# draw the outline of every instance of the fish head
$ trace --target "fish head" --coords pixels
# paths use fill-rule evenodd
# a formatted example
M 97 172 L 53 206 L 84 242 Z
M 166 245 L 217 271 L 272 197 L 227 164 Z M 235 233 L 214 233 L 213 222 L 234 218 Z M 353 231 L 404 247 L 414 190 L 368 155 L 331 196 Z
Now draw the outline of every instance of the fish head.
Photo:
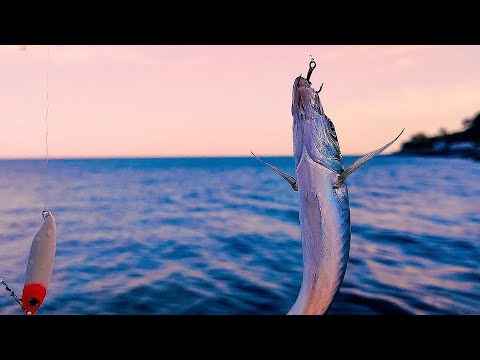
M 25 286 L 23 290 L 22 297 L 22 304 L 24 309 L 33 315 L 38 311 L 41 306 L 46 295 L 46 288 L 42 284 L 38 284 L 34 283 L 35 284 L 30 284 Z
M 294 80 L 292 98 L 293 134 L 294 155 L 296 168 L 298 166 L 305 151 L 312 160 L 334 172 L 339 173 L 343 171 L 342 157 L 334 125 L 332 121 L 325 115 L 319 96 L 309 81 L 301 76 Z

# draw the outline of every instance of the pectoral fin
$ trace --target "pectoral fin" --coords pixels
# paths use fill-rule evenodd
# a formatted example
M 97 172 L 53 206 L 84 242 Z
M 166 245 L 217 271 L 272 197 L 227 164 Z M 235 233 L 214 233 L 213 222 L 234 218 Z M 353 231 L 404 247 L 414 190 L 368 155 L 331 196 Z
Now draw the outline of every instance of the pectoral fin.
M 274 171 L 278 173 L 283 178 L 288 182 L 294 191 L 298 191 L 298 187 L 297 180 L 292 176 L 283 172 L 274 166 L 261 159 L 257 156 L 251 151 L 252 154 L 255 158 L 269 167 Z
M 392 141 L 380 148 L 369 153 L 358 159 L 344 171 L 340 174 L 334 186 L 336 188 L 340 186 L 346 179 L 346 178 L 360 167 L 365 164 L 376 156 L 378 155 L 386 149 L 391 145 L 401 136 L 405 129 L 403 129 L 401 133 Z

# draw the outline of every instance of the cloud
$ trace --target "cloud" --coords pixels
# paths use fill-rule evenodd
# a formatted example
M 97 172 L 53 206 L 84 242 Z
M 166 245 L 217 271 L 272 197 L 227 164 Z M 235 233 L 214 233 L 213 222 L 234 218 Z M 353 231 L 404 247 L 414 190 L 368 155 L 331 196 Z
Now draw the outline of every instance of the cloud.
M 149 55 L 147 49 L 133 46 L 69 46 L 55 47 L 52 53 L 52 60 L 57 63 L 74 65 L 79 64 L 89 64 L 93 65 L 100 64 L 124 63 L 138 65 L 151 65 L 156 63 L 151 55 Z
M 359 64 L 379 63 L 384 62 L 389 64 L 393 63 L 401 67 L 408 67 L 414 65 L 414 60 L 418 55 L 418 53 L 431 50 L 434 47 L 430 45 L 366 45 L 350 46 L 336 45 L 334 46 L 321 46 L 320 51 L 316 50 L 311 50 L 318 55 L 312 54 L 317 62 L 332 63 L 339 63 L 361 65 Z
M 405 68 L 412 67 L 415 63 L 413 59 L 409 57 L 402 57 L 397 60 L 396 59 L 396 64 L 398 67 Z
M 3 63 L 15 63 L 19 53 L 23 53 L 28 51 L 28 57 L 35 62 L 45 62 L 49 59 L 52 64 L 73 65 L 107 65 L 118 64 L 151 65 L 156 63 L 155 59 L 150 53 L 148 47 L 124 46 L 107 46 L 85 45 L 80 46 L 50 45 L 48 47 L 44 45 L 4 45 L 0 47 L 0 61 Z
M 397 55 L 395 56 L 407 55 L 422 51 L 431 49 L 435 46 L 431 45 L 396 45 L 394 46 L 386 46 L 386 50 L 385 53 L 389 55 Z
M 1 45 L 0 48 L 0 54 L 2 55 L 6 55 L 15 53 L 19 50 L 20 46 L 16 45 Z

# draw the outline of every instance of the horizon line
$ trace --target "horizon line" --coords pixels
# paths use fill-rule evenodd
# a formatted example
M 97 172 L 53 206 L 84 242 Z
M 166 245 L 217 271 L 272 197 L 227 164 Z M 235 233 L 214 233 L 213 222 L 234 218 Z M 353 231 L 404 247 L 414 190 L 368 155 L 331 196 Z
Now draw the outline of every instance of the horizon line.
M 225 158 L 225 159 L 232 158 L 255 158 L 251 155 L 170 155 L 166 156 L 97 156 L 75 157 L 76 156 L 68 157 L 49 157 L 47 161 L 58 160 L 110 160 L 145 159 L 202 159 Z M 6 160 L 10 161 L 21 160 L 32 160 L 45 161 L 45 157 L 0 157 L 0 160 Z M 293 157 L 293 154 L 289 155 L 280 155 L 260 155 L 263 157 L 273 158 L 278 157 Z M 362 156 L 366 154 L 343 154 L 342 157 L 353 156 Z M 398 152 L 392 152 L 394 153 L 382 154 L 377 156 L 382 156 L 397 155 Z

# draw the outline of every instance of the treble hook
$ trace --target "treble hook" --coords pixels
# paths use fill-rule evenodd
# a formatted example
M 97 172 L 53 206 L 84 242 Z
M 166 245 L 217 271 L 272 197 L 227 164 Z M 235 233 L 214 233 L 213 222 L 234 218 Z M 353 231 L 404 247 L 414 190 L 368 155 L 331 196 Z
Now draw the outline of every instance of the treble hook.
M 311 60 L 309 64 L 309 68 L 308 73 L 306 79 L 306 80 L 310 82 L 310 80 L 309 80 L 312 73 L 316 66 L 316 63 L 312 56 L 311 59 Z

